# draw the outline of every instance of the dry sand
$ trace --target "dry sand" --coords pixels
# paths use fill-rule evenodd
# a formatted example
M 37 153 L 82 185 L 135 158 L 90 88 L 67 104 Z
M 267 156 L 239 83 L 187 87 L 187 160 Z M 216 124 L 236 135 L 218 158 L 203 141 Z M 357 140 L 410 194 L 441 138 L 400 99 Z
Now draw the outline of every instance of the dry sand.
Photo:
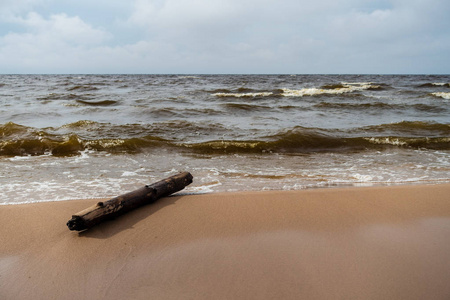
M 71 215 L 99 201 L 82 200 L 20 205 L 0 206 L 0 299 L 296 299 L 450 299 L 450 184 L 438 185 L 309 190 L 286 192 L 252 192 L 179 196 L 169 197 L 81 233 L 69 231 L 66 225 Z

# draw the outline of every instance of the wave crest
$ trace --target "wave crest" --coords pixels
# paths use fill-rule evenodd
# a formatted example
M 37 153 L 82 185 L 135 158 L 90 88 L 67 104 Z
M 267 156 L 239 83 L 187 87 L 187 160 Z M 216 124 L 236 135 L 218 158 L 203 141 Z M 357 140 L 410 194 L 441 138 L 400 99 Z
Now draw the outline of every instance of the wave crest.
M 450 150 L 450 124 L 423 122 L 403 122 L 362 127 L 344 130 L 296 127 L 267 136 L 256 136 L 251 140 L 236 138 L 240 135 L 231 135 L 229 129 L 218 124 L 179 122 L 164 122 L 159 124 L 147 125 L 132 124 L 118 125 L 88 121 L 79 121 L 56 128 L 50 128 L 38 129 L 9 122 L 0 126 L 0 155 L 12 156 L 23 155 L 36 155 L 51 154 L 57 156 L 65 156 L 76 155 L 85 150 L 105 151 L 112 153 L 134 153 L 156 149 L 160 149 L 206 153 L 306 153 L 330 151 L 361 151 L 369 149 L 381 150 L 386 147 L 402 147 Z
M 282 95 L 286 97 L 300 97 L 307 96 L 328 95 L 326 94 L 332 95 L 336 95 L 355 92 L 356 91 L 360 91 L 372 89 L 377 89 L 381 87 L 378 85 L 374 85 L 371 83 L 362 82 L 360 83 L 344 83 L 336 85 L 327 85 L 320 88 L 304 88 L 299 90 L 285 89 L 287 88 L 282 89 Z
M 434 92 L 436 93 L 431 93 L 431 95 L 434 95 L 432 96 L 443 98 L 447 100 L 450 100 L 450 92 Z
M 260 92 L 240 93 L 232 93 L 218 92 L 220 93 L 215 93 L 211 95 L 218 97 L 223 97 L 246 98 L 265 97 L 273 95 L 273 92 Z
M 422 84 L 417 87 L 421 88 L 428 88 L 445 87 L 450 88 L 450 83 L 424 83 L 426 84 Z

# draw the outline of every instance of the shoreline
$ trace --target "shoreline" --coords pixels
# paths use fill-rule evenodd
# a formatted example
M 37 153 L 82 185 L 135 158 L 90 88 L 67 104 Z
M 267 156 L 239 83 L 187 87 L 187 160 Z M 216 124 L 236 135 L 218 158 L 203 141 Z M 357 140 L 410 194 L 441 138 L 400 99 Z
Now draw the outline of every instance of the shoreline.
M 450 184 L 442 184 L 309 189 L 292 191 L 235 192 L 186 195 L 180 194 L 160 199 L 154 203 L 80 233 L 69 231 L 65 224 L 73 214 L 95 203 L 98 199 L 71 200 L 0 206 L 0 299 L 30 299 L 34 298 L 61 299 L 178 299 L 182 298 L 205 299 L 290 299 L 307 298 L 448 299 L 450 291 L 447 281 L 450 276 Z
M 214 191 L 215 190 L 200 192 L 182 190 L 173 195 L 168 196 L 170 197 L 177 196 L 188 196 L 211 195 L 225 194 L 244 193 L 254 193 L 277 192 L 283 193 L 286 192 L 298 192 L 316 190 L 326 190 L 355 189 L 378 188 L 404 187 L 417 186 L 433 186 L 450 185 L 450 182 L 446 180 L 441 181 L 419 182 L 410 182 L 392 183 L 388 184 L 384 183 L 370 183 L 360 182 L 362 183 L 344 185 L 340 184 L 325 186 L 319 186 L 307 187 L 299 189 L 285 189 L 250 190 Z M 130 192 L 144 185 L 144 184 L 133 189 L 130 189 L 120 194 L 116 194 L 108 197 L 96 196 L 98 197 L 80 198 L 66 198 L 54 200 L 35 200 L 19 202 L 4 203 L 0 203 L 0 207 L 14 205 L 24 205 L 44 203 L 91 200 L 96 201 L 105 201 L 126 193 Z

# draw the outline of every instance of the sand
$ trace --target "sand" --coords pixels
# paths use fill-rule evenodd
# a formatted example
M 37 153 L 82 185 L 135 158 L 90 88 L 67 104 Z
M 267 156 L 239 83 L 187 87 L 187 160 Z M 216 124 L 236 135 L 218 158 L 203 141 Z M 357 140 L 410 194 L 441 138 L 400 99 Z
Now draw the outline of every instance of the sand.
M 71 215 L 97 202 L 99 200 L 80 200 L 31 204 L 0 206 L 0 299 L 296 299 L 450 299 L 450 184 L 437 185 L 381 187 L 292 191 L 249 192 L 174 196 L 163 199 L 81 233 L 69 231 L 66 225 Z

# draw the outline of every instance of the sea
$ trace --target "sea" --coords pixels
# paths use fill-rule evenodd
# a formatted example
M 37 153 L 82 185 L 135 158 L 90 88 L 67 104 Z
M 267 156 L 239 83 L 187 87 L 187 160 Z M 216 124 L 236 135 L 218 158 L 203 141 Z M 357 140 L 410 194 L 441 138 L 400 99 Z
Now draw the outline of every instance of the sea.
M 184 171 L 191 172 L 195 181 L 182 192 L 188 194 L 240 191 L 291 190 L 360 186 L 381 186 L 407 184 L 437 184 L 450 182 L 450 75 L 0 75 L 0 205 L 77 199 L 114 197 Z

